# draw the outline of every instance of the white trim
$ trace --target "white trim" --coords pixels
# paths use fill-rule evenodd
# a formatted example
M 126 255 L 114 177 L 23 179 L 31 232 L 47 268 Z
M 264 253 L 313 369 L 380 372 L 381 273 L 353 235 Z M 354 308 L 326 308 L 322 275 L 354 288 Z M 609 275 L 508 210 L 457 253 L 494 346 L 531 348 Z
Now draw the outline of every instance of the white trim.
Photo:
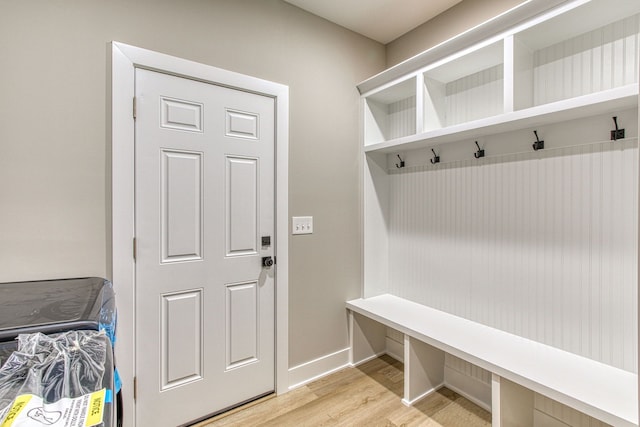
M 110 114 L 111 182 L 111 200 L 112 220 L 110 277 L 114 285 L 118 310 L 118 338 L 115 350 L 117 363 L 123 381 L 124 427 L 135 426 L 135 405 L 132 394 L 135 371 L 135 265 L 132 255 L 132 240 L 134 236 L 134 123 L 132 114 L 135 68 L 145 68 L 209 82 L 273 97 L 276 102 L 276 241 L 275 254 L 277 258 L 276 303 L 276 371 L 275 385 L 278 395 L 289 390 L 288 353 L 288 166 L 289 90 L 287 86 L 237 73 L 116 42 L 111 42 L 110 86 L 111 100 L 107 110 Z
M 527 0 L 510 9 L 451 38 L 440 43 L 377 74 L 358 84 L 357 87 L 362 95 L 393 80 L 401 78 L 407 74 L 420 69 L 426 64 L 431 64 L 444 59 L 455 53 L 474 46 L 480 41 L 496 40 L 512 33 L 524 22 L 528 25 L 532 25 L 536 22 L 533 18 L 554 9 L 557 14 L 565 10 L 561 7 L 575 7 L 578 3 L 570 3 L 566 0 Z
M 290 383 L 289 390 L 295 389 L 315 380 L 323 377 L 349 366 L 349 354 L 350 348 L 346 348 L 330 354 L 329 354 L 308 362 L 295 366 L 289 370 L 289 375 Z
M 399 362 L 404 363 L 404 343 L 395 340 L 387 336 L 385 337 L 386 349 L 386 354 Z
M 402 398 L 401 401 L 404 405 L 410 407 L 412 406 L 419 401 L 438 391 L 440 389 L 446 386 L 444 382 L 428 390 L 411 400 L 409 400 L 405 397 Z
M 444 386 L 452 391 L 456 392 L 475 404 L 489 412 L 493 412 L 491 407 L 492 399 L 491 384 L 487 384 L 474 377 L 459 372 L 448 366 L 444 366 L 445 377 Z

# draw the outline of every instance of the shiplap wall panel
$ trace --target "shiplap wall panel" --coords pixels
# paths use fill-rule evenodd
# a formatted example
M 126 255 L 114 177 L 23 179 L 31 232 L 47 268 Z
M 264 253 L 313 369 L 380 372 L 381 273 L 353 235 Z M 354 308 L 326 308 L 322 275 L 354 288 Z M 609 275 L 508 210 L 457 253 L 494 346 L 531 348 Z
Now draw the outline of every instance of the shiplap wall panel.
M 618 87 L 638 82 L 638 54 L 640 15 L 635 15 L 592 31 L 534 52 L 534 104 L 538 105 Z
M 538 411 L 549 416 L 552 419 L 561 422 L 563 426 L 576 427 L 608 427 L 609 425 L 554 400 L 534 392 L 534 411 Z M 546 417 L 534 417 L 534 427 L 545 427 L 550 424 L 544 421 L 549 419 Z
M 395 102 L 388 105 L 388 129 L 387 140 L 398 138 L 416 133 L 416 97 L 412 96 Z
M 503 80 L 504 68 L 501 64 L 445 84 L 446 123 L 447 126 L 470 121 L 503 113 L 504 105 L 504 85 Z
M 491 386 L 491 372 L 488 371 L 450 354 L 446 352 L 445 357 L 445 366 L 446 366 L 464 375 L 472 378 L 488 386 Z
M 390 293 L 631 371 L 637 372 L 637 327 L 635 303 L 637 299 L 637 142 L 631 140 L 469 160 L 390 171 L 389 270 Z

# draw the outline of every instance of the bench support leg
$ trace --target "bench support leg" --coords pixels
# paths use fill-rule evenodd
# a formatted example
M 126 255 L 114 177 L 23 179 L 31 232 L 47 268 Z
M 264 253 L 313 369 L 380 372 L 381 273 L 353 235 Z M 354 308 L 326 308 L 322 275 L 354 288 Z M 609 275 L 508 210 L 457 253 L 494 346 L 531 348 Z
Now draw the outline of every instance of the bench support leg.
M 492 427 L 530 426 L 534 425 L 534 393 L 530 390 L 516 383 L 510 381 L 495 374 L 492 374 Z M 496 387 L 496 377 L 498 380 L 498 387 Z M 498 408 L 496 411 L 496 403 Z
M 491 386 L 492 396 L 491 403 L 492 409 L 491 413 L 492 417 L 492 427 L 501 427 L 501 377 L 494 373 L 492 373 Z
M 385 338 L 386 334 L 386 326 L 376 321 L 349 310 L 348 314 L 350 338 L 350 347 L 349 362 L 352 367 L 366 362 L 380 355 L 384 354 L 386 342 Z
M 419 400 L 443 386 L 444 382 L 444 367 L 445 353 L 441 350 L 405 335 L 404 340 L 404 397 L 402 401 L 405 405 L 410 406 Z

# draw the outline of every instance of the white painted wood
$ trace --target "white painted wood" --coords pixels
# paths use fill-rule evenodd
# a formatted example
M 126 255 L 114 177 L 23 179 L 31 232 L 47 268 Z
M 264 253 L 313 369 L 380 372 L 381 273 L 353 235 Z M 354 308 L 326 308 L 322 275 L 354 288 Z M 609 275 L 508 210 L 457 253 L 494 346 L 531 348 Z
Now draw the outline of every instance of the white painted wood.
M 402 401 L 405 405 L 410 406 L 440 388 L 444 385 L 444 352 L 439 349 L 413 338 L 409 335 L 405 333 L 404 344 L 404 396 Z
M 388 105 L 388 113 L 387 120 L 388 132 L 384 140 L 394 139 L 413 134 L 416 132 L 416 96 L 412 96 Z
M 492 158 L 482 162 L 472 159 L 441 166 L 430 165 L 402 170 L 393 169 L 389 176 L 389 211 L 388 232 L 389 293 L 633 372 L 637 363 L 635 318 L 636 272 L 636 208 L 637 186 L 634 178 L 638 172 L 636 140 L 614 144 L 606 143 Z
M 226 333 L 226 370 L 233 369 L 259 361 L 260 355 L 259 349 L 261 328 L 259 310 L 260 301 L 259 296 L 259 284 L 253 282 L 226 285 L 226 317 L 225 321 Z
M 161 344 L 160 349 L 161 365 L 161 390 L 166 390 L 202 379 L 203 375 L 203 315 L 202 308 L 203 302 L 201 289 L 161 295 Z
M 202 259 L 203 243 L 203 220 L 202 216 L 203 204 L 203 164 L 202 153 L 163 149 L 159 152 L 161 157 L 160 178 L 161 210 L 160 208 L 162 259 L 163 263 Z
M 131 251 L 134 232 L 134 124 L 132 110 L 132 99 L 134 94 L 135 67 L 143 67 L 183 76 L 189 76 L 202 81 L 218 83 L 231 87 L 241 88 L 273 97 L 276 105 L 276 159 L 277 163 L 276 186 L 277 190 L 276 231 L 278 266 L 278 274 L 276 298 L 277 359 L 276 364 L 276 385 L 278 394 L 288 391 L 288 168 L 288 88 L 283 85 L 255 78 L 112 41 L 109 68 L 109 89 L 111 96 L 108 110 L 111 122 L 110 132 L 112 165 L 111 182 L 112 235 L 110 268 L 109 275 L 114 284 L 119 312 L 118 345 L 115 349 L 123 386 L 124 413 L 132 415 L 125 417 L 125 426 L 135 426 L 135 404 L 132 393 L 135 370 L 135 334 L 134 330 L 135 306 L 135 266 Z
M 553 420 L 567 426 L 574 427 L 605 427 L 608 425 L 585 414 L 579 412 L 574 409 L 534 392 L 533 404 L 534 412 L 534 426 L 540 426 L 553 425 L 549 419 Z
M 446 86 L 446 108 L 447 126 L 473 121 L 501 114 L 504 110 L 504 101 L 503 64 L 495 66 L 450 82 Z
M 492 427 L 502 427 L 502 412 L 501 383 L 501 377 L 495 374 L 491 374 L 491 403 L 492 423 Z
M 108 68 L 109 80 L 110 104 L 107 108 L 110 120 L 107 138 L 110 138 L 111 160 L 111 225 L 110 270 L 107 274 L 111 280 L 115 290 L 118 315 L 117 344 L 114 349 L 122 384 L 122 401 L 124 414 L 135 414 L 135 404 L 132 391 L 134 386 L 135 364 L 135 267 L 132 251 L 134 233 L 134 210 L 133 206 L 134 196 L 134 123 L 132 111 L 132 99 L 134 95 L 135 68 L 130 58 L 121 51 L 116 43 L 111 43 L 110 63 Z M 135 426 L 135 416 L 126 416 L 123 422 L 126 427 Z
M 274 269 L 262 268 L 261 256 L 273 255 L 272 247 L 256 251 L 258 235 L 274 235 L 274 157 L 275 115 L 273 98 L 151 71 L 137 69 L 136 74 L 136 229 L 137 247 L 136 268 L 138 384 L 137 415 L 139 423 L 158 425 L 177 425 L 198 419 L 275 390 Z M 168 293 L 174 294 L 202 287 L 202 334 L 207 340 L 178 341 L 197 347 L 184 350 L 186 357 L 177 357 L 178 348 L 170 344 L 166 359 L 170 368 L 177 373 L 193 371 L 190 353 L 202 352 L 202 375 L 192 374 L 159 387 L 158 368 L 166 370 L 161 357 L 154 357 L 167 344 L 158 340 L 159 325 L 167 323 L 173 338 L 184 321 L 174 315 L 163 317 L 158 311 L 158 298 Z M 188 132 L 160 126 L 163 95 L 203 104 L 203 132 Z M 178 236 L 178 242 L 191 242 L 194 232 L 202 236 L 202 258 L 182 261 L 158 263 L 165 237 L 157 233 L 165 215 L 173 216 L 171 232 Z M 229 108 L 247 111 L 261 117 L 258 141 L 228 137 L 225 132 L 225 110 Z M 169 163 L 166 172 L 161 170 L 167 162 L 162 153 L 168 150 L 181 156 L 177 164 Z M 157 412 L 159 406 L 175 409 L 165 413 Z M 222 243 L 226 237 L 230 241 L 227 253 Z M 185 316 L 187 310 L 174 310 L 173 314 Z M 168 235 L 169 249 L 175 236 Z M 207 395 L 208 399 L 193 399 L 199 395 Z M 195 207 L 180 211 L 182 205 Z M 158 196 L 170 201 L 161 204 Z
M 452 390 L 464 396 L 481 407 L 491 412 L 492 405 L 491 372 L 485 370 L 467 361 L 447 353 L 445 354 L 444 381 L 445 385 Z
M 401 332 L 391 328 L 386 328 L 385 345 L 385 353 L 395 359 L 401 362 L 404 362 L 404 336 Z
M 225 155 L 225 162 L 226 169 L 225 186 L 227 212 L 226 213 L 226 239 L 227 249 L 226 256 L 243 256 L 257 254 L 259 245 L 259 220 L 260 200 L 259 182 L 261 178 L 259 168 L 259 161 L 262 160 L 262 167 L 267 167 L 262 159 Z
M 364 141 L 365 145 L 399 138 L 417 133 L 416 122 L 416 78 L 414 77 L 381 90 L 367 97 L 364 102 L 365 108 L 365 128 Z
M 532 50 L 522 42 L 520 38 L 516 36 L 512 36 L 512 52 L 513 64 L 508 69 L 512 69 L 514 73 L 504 73 L 512 76 L 513 85 L 509 87 L 505 86 L 505 91 L 510 92 L 513 100 L 512 109 L 507 111 L 521 110 L 530 107 L 534 104 L 533 98 L 534 86 L 534 77 L 533 73 L 534 67 L 534 54 Z
M 368 145 L 364 148 L 365 152 L 382 152 L 386 153 L 430 147 L 443 144 L 465 140 L 471 140 L 500 133 L 563 122 L 569 120 L 637 107 L 638 91 L 638 83 L 630 85 L 538 106 L 438 129 L 432 129 L 420 134 L 405 137 L 390 141 L 382 142 Z
M 365 143 L 367 151 L 396 149 L 410 149 L 512 130 L 518 127 L 556 122 L 617 108 L 632 106 L 637 95 L 638 71 L 639 17 L 640 7 L 634 2 L 595 0 L 577 0 L 568 2 L 524 23 L 520 22 L 504 33 L 478 42 L 474 45 L 450 54 L 445 58 L 423 63 L 423 67 L 394 82 L 405 82 L 413 76 L 424 75 L 425 85 L 422 107 L 424 111 L 424 127 L 416 127 L 416 134 L 385 133 L 383 138 L 366 137 Z M 363 83 L 363 99 L 369 100 L 400 87 L 402 83 L 387 84 L 381 93 L 371 89 L 371 82 L 384 80 L 383 74 Z M 611 89 L 628 88 L 633 93 L 616 92 Z M 395 68 L 387 71 L 390 80 L 396 76 Z M 442 84 L 446 87 L 445 101 L 441 99 Z M 583 97 L 591 94 L 601 95 L 594 97 Z M 451 42 L 449 48 L 458 44 Z
M 366 249 L 366 256 L 363 263 L 363 272 L 365 287 L 363 291 L 366 297 L 388 292 L 389 279 L 388 274 L 388 258 L 389 196 L 389 183 L 387 174 L 386 155 L 379 153 L 375 153 L 365 157 L 363 191 L 364 195 L 363 210 L 363 245 Z
M 534 427 L 570 427 L 569 425 L 562 422 L 556 419 L 545 413 L 541 412 L 537 410 L 533 410 L 533 422 L 531 425 Z
M 425 131 L 425 121 L 427 117 L 426 108 L 426 100 L 425 81 L 424 74 L 420 73 L 416 75 L 416 116 L 415 133 L 421 133 Z
M 500 405 L 501 411 L 500 420 L 502 427 L 532 426 L 535 425 L 534 420 L 534 392 L 520 385 L 506 379 L 497 377 L 499 378 L 500 389 L 495 398 L 500 399 Z
M 403 341 L 401 342 L 395 340 L 387 336 L 385 339 L 385 353 L 396 360 L 404 363 L 404 345 Z
M 533 105 L 540 105 L 639 82 L 637 74 L 638 55 L 637 55 L 639 15 L 637 14 L 588 32 L 535 51 L 533 55 L 533 76 L 534 92 Z M 525 34 L 520 35 L 520 40 L 535 39 L 534 35 Z M 539 29 L 535 28 L 529 30 L 537 33 Z M 525 46 L 524 49 L 532 49 Z
M 603 25 L 638 13 L 639 9 L 637 2 L 622 0 L 609 1 L 603 0 L 532 0 L 521 4 L 492 19 L 450 39 L 368 79 L 357 85 L 360 93 L 364 95 L 392 81 L 404 78 L 409 74 L 423 72 L 433 64 L 445 63 L 473 52 L 482 47 L 516 34 L 523 33 L 532 28 L 526 42 L 537 50 L 562 40 L 566 40 L 594 29 Z
M 290 368 L 289 373 L 290 383 L 289 390 L 295 389 L 346 367 L 350 365 L 350 356 L 351 348 L 345 348 L 332 353 Z
M 226 109 L 226 135 L 239 138 L 256 140 L 259 139 L 259 116 L 248 112 L 234 111 L 235 110 Z
M 384 353 L 386 344 L 385 339 L 386 329 L 384 325 L 367 317 L 351 311 L 348 315 L 349 319 L 350 347 L 349 362 L 351 366 L 356 366 L 366 362 Z
M 446 127 L 447 123 L 446 112 L 447 110 L 446 105 L 446 85 L 443 83 L 423 75 L 424 84 L 423 97 L 423 132 Z
M 444 371 L 444 383 L 447 388 L 463 396 L 480 407 L 490 412 L 492 411 L 492 396 L 491 383 L 487 384 L 453 369 L 445 364 Z
M 458 55 L 462 56 L 476 49 L 479 40 L 486 41 L 482 43 L 490 44 L 500 40 L 509 35 L 549 18 L 555 14 L 562 13 L 590 0 L 582 0 L 578 2 L 574 2 L 563 0 L 533 0 L 531 1 L 523 2 L 502 14 L 495 17 L 490 20 L 439 44 L 399 64 L 364 81 L 357 85 L 360 93 L 364 95 L 373 90 L 400 78 L 410 73 L 424 71 L 425 65 L 448 60 L 452 57 Z
M 202 125 L 203 121 L 203 105 L 199 103 L 195 103 L 183 100 L 161 97 L 161 104 L 160 111 L 161 117 L 160 122 L 160 126 L 165 128 L 188 131 L 199 132 L 203 131 Z
M 454 356 L 450 354 L 446 354 L 445 359 L 445 366 L 463 375 L 471 378 L 480 383 L 490 386 L 491 382 L 491 372 L 485 370 L 474 365 L 463 359 Z
M 405 333 L 411 337 L 468 361 L 493 373 L 560 402 L 579 411 L 616 426 L 637 426 L 638 408 L 637 375 L 632 373 L 496 329 L 413 302 L 391 295 L 382 295 L 375 297 L 350 301 L 346 305 L 348 309 Z

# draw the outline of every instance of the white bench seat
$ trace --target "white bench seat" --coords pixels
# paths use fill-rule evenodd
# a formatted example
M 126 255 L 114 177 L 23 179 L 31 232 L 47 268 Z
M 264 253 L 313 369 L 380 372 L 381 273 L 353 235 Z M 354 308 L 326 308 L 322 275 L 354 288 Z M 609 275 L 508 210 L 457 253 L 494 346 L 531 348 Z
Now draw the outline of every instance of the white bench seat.
M 397 330 L 414 339 L 465 360 L 492 373 L 557 401 L 595 418 L 615 426 L 638 426 L 638 386 L 637 375 L 584 357 L 543 344 L 391 295 L 386 294 L 370 298 L 347 301 L 346 306 L 352 317 L 354 312 Z M 352 354 L 363 353 L 356 348 L 362 340 L 354 340 L 354 321 L 351 317 Z M 494 408 L 499 408 L 499 402 L 493 402 Z M 360 360 L 352 360 L 353 365 Z

